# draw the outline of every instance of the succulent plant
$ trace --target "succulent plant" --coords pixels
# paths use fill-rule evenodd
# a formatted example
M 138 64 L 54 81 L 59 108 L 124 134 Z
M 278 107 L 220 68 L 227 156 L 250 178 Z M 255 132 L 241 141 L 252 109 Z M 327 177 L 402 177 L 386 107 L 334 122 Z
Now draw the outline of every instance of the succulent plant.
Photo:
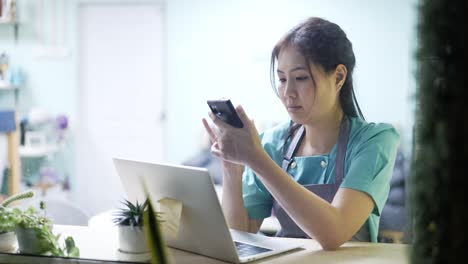
M 41 254 L 66 257 L 80 257 L 79 249 L 75 244 L 73 237 L 69 236 L 65 238 L 65 243 L 60 244 L 60 234 L 57 235 L 52 232 L 53 224 L 52 220 L 43 215 L 33 207 L 30 207 L 23 211 L 17 208 L 13 209 L 16 225 L 16 233 L 20 232 L 20 229 L 25 229 L 33 231 L 36 233 L 36 238 L 38 242 L 37 254 Z M 18 235 L 18 242 L 21 246 L 22 242 L 28 243 L 27 240 L 22 241 Z M 41 201 L 40 209 L 45 210 L 45 203 Z
M 15 230 L 18 220 L 18 215 L 19 217 L 21 211 L 19 209 L 15 208 L 9 208 L 1 206 L 0 207 L 0 234 L 6 233 L 8 232 L 12 232 Z
M 113 222 L 117 225 L 123 226 L 138 227 L 143 227 L 143 215 L 144 211 L 148 209 L 148 200 L 146 199 L 144 203 L 140 203 L 136 200 L 135 204 L 125 199 L 122 203 L 124 207 L 115 212 L 114 215 Z
M 0 205 L 4 207 L 6 207 L 10 204 L 18 200 L 29 198 L 31 198 L 34 196 L 34 192 L 30 190 L 28 191 L 27 191 L 13 195 L 4 200 Z
M 14 231 L 19 221 L 21 213 L 21 210 L 14 208 L 10 208 L 7 206 L 16 201 L 23 199 L 30 198 L 34 196 L 34 191 L 26 191 L 21 193 L 16 194 L 9 197 L 0 204 L 0 234 Z

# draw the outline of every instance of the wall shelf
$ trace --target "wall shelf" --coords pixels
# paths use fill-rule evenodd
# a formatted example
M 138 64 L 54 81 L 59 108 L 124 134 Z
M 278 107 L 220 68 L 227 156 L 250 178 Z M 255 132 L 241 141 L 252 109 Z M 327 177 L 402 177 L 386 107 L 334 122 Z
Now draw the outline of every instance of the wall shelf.
M 34 158 L 47 157 L 47 156 L 56 152 L 60 149 L 58 145 L 47 145 L 45 146 L 36 147 L 26 146 L 20 146 L 19 149 L 19 153 L 20 157 L 25 158 Z
M 18 38 L 19 24 L 17 20 L 7 19 L 0 19 L 0 26 L 2 25 L 9 26 L 13 26 L 14 31 L 14 35 L 15 45 L 17 42 Z
M 14 102 L 15 108 L 18 108 L 19 100 L 19 93 L 20 87 L 11 85 L 11 84 L 3 82 L 5 81 L 0 81 L 0 93 L 3 92 L 14 92 Z
M 19 23 L 15 20 L 7 19 L 0 19 L 0 25 L 14 25 Z
M 4 90 L 6 91 L 10 90 L 13 91 L 19 89 L 19 87 L 13 86 L 9 84 L 3 84 L 1 81 L 0 83 L 0 90 Z

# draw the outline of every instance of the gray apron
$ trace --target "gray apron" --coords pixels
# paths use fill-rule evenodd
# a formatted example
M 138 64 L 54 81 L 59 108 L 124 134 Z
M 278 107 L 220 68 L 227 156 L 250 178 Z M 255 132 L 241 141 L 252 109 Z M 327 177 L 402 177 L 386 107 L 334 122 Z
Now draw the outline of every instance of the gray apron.
M 344 115 L 338 138 L 338 144 L 335 165 L 335 183 L 329 184 L 312 184 L 304 185 L 305 188 L 314 193 L 323 199 L 331 203 L 343 180 L 344 176 L 344 165 L 350 130 L 350 120 Z M 273 211 L 281 225 L 281 229 L 277 232 L 276 236 L 283 237 L 306 238 L 310 238 L 289 216 L 275 199 L 273 202 Z M 287 172 L 289 168 L 294 161 L 294 156 L 305 134 L 305 131 L 302 125 L 292 139 L 288 148 L 286 150 L 286 143 L 283 149 L 285 150 L 282 163 L 282 169 Z M 370 241 L 370 238 L 368 230 L 368 225 L 365 223 L 353 237 L 352 240 L 357 241 Z

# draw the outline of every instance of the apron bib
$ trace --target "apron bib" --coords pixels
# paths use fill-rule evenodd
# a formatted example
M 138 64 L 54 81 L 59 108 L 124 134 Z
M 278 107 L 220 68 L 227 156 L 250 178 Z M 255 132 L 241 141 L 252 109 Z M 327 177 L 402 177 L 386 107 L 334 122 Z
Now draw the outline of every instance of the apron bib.
M 347 147 L 350 131 L 350 120 L 344 115 L 339 134 L 337 151 L 335 163 L 335 183 L 331 184 L 312 184 L 304 185 L 305 188 L 314 193 L 323 199 L 331 203 L 343 180 L 344 176 L 344 165 Z M 310 238 L 289 216 L 275 199 L 273 202 L 273 211 L 281 225 L 281 229 L 277 232 L 276 236 L 283 237 L 306 238 Z M 305 134 L 304 128 L 302 125 L 293 137 L 289 146 L 283 155 L 282 168 L 286 173 L 290 166 L 294 161 L 294 156 Z M 370 238 L 367 224 L 365 223 L 356 234 L 352 238 L 353 241 L 370 241 Z

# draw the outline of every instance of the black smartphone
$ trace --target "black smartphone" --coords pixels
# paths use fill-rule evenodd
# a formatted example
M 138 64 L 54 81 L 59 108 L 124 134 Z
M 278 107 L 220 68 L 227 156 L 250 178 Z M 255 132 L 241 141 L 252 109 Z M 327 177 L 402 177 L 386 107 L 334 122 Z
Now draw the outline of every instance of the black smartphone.
M 222 99 L 218 100 L 208 100 L 207 102 L 213 114 L 214 114 L 220 118 L 220 119 L 234 127 L 241 128 L 243 127 L 243 124 L 238 115 L 233 105 L 229 99 Z

